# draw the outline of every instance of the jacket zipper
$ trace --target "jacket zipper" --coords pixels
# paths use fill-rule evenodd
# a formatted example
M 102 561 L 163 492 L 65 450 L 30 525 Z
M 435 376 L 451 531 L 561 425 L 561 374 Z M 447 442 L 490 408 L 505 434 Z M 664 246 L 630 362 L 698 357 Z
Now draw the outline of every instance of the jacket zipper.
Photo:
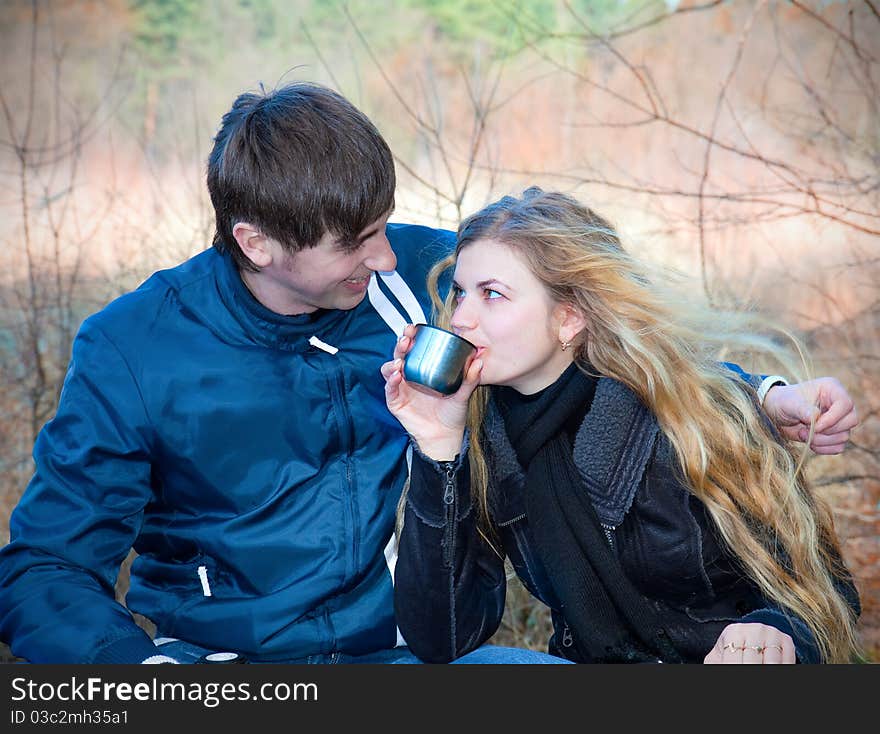
M 445 474 L 445 483 L 443 497 L 443 502 L 445 506 L 445 512 L 446 526 L 444 531 L 443 554 L 444 565 L 449 569 L 448 578 L 448 590 L 451 620 L 450 637 L 450 652 L 453 659 L 457 654 L 457 631 L 455 621 L 456 612 L 455 608 L 454 551 L 456 504 L 456 499 L 454 473 L 454 462 L 440 462 Z
M 616 526 L 610 525 L 604 523 L 600 523 L 603 531 L 610 546 L 613 548 L 614 546 L 612 533 L 616 530 Z
M 352 468 L 351 443 L 351 435 L 353 431 L 352 421 L 347 402 L 344 398 L 345 393 L 342 373 L 335 362 L 331 381 L 329 381 L 334 405 L 339 412 L 340 418 L 339 428 L 342 459 L 345 471 L 345 479 L 348 490 L 348 506 L 351 529 L 351 549 L 349 573 L 344 574 L 346 579 L 350 578 L 352 574 L 357 572 L 358 564 L 360 535 L 359 531 L 356 492 L 356 482 Z
M 441 465 L 445 473 L 445 482 L 443 500 L 445 507 L 445 515 L 446 519 L 444 560 L 451 567 L 454 560 L 454 539 L 456 504 L 454 473 L 454 462 L 442 462 Z

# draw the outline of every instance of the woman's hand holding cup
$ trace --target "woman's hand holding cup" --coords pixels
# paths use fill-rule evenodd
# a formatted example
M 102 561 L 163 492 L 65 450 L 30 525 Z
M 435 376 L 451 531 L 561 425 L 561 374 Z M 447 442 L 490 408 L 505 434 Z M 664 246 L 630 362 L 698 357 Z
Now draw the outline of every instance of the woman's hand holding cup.
M 415 325 L 410 324 L 405 327 L 403 334 L 396 344 L 392 360 L 381 365 L 381 373 L 386 381 L 385 394 L 387 407 L 414 439 L 423 453 L 436 461 L 450 461 L 459 453 L 466 423 L 468 400 L 479 382 L 482 360 L 474 359 L 472 350 L 463 366 L 460 387 L 451 394 L 445 394 L 405 378 L 405 363 L 418 332 Z M 423 369 L 420 374 L 426 375 L 425 382 L 430 383 L 429 371 Z M 435 348 L 429 343 L 420 345 L 429 350 Z M 449 334 L 441 330 L 434 330 L 442 335 Z M 433 329 L 422 325 L 421 329 Z

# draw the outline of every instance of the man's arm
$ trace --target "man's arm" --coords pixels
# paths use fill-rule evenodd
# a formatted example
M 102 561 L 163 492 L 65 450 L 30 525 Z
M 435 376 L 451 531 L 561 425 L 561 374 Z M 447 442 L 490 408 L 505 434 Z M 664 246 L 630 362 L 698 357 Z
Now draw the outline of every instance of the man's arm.
M 725 367 L 755 388 L 764 411 L 784 436 L 791 441 L 806 442 L 809 438 L 811 420 L 816 420 L 810 447 L 816 454 L 838 454 L 843 452 L 851 431 L 860 422 L 852 399 L 842 384 L 834 377 L 823 377 L 791 385 L 785 384 L 783 378 L 775 376 L 751 375 L 734 363 L 724 363 Z
M 851 431 L 860 422 L 852 399 L 841 383 L 833 377 L 823 377 L 791 385 L 778 385 L 769 389 L 765 396 L 763 406 L 766 413 L 789 440 L 804 442 L 810 440 L 810 448 L 817 454 L 838 454 L 843 452 Z M 814 419 L 816 424 L 810 439 L 810 425 Z
M 11 542 L 0 550 L 0 637 L 9 643 L 13 654 L 36 663 L 139 663 L 156 653 L 149 636 L 136 625 L 128 611 L 114 599 L 114 587 L 119 567 L 140 531 L 144 508 L 151 496 L 150 469 L 145 442 L 147 421 L 139 393 L 125 360 L 99 329 L 86 323 L 78 334 L 56 417 L 42 429 L 34 447 L 35 475 L 10 520 Z

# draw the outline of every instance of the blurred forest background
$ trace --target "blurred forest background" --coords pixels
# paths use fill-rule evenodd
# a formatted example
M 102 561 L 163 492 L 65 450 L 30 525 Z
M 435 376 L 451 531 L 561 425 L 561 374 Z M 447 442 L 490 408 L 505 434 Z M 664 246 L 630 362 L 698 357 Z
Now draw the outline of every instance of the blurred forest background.
M 32 472 L 30 452 L 37 431 L 53 415 L 74 334 L 83 317 L 162 267 L 172 266 L 209 245 L 214 222 L 204 183 L 205 162 L 219 119 L 240 92 L 297 80 L 316 80 L 340 90 L 375 121 L 395 153 L 400 186 L 394 219 L 450 227 L 492 198 L 536 184 L 572 192 L 615 222 L 631 250 L 693 277 L 694 292 L 714 305 L 762 309 L 807 340 L 813 374 L 838 376 L 856 398 L 861 422 L 843 456 L 809 458 L 809 471 L 833 506 L 846 557 L 862 594 L 861 635 L 871 660 L 880 660 L 880 156 L 880 2 L 819 0 L 348 0 L 4 0 L 0 5 L 0 207 L 6 263 L 0 275 L 0 544 L 8 541 L 8 518 Z M 495 641 L 545 649 L 548 615 L 511 580 L 504 623 Z

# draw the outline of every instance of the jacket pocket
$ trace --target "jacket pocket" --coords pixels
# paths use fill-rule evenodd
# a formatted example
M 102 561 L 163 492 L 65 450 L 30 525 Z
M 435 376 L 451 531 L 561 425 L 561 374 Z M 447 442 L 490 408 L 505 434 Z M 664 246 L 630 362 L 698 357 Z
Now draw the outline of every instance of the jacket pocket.
M 148 555 L 139 555 L 133 562 L 130 588 L 128 598 L 133 609 L 157 621 L 174 613 L 185 603 L 191 600 L 214 596 L 220 586 L 216 565 L 212 559 L 201 553 L 184 562 L 175 562 Z

